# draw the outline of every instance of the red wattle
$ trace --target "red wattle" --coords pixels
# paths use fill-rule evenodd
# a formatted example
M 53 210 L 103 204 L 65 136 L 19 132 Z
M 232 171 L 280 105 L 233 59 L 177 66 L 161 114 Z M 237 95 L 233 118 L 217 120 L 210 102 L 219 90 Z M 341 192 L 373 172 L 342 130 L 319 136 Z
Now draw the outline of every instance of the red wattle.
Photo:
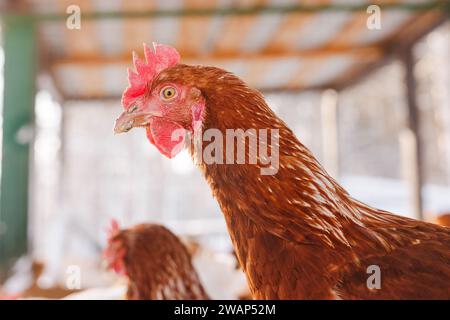
M 173 158 L 176 155 L 183 149 L 186 131 L 182 126 L 174 122 L 164 120 L 161 118 L 156 117 L 151 119 L 149 127 L 147 127 L 147 136 L 150 142 L 157 147 L 157 148 L 161 153 L 169 158 Z

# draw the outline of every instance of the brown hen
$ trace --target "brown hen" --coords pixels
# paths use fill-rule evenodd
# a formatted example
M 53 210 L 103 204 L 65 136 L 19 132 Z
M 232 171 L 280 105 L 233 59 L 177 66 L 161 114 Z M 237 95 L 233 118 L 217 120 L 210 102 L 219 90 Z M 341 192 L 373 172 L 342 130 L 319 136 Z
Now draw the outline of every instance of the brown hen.
M 394 215 L 388 212 L 372 208 L 352 198 L 322 167 L 311 153 L 285 124 L 267 105 L 262 95 L 232 74 L 219 68 L 178 64 L 179 56 L 173 48 L 157 45 L 153 51 L 145 47 L 147 62 L 135 58 L 136 72 L 130 70 L 129 77 L 130 85 L 124 94 L 122 101 L 125 111 L 116 122 L 115 132 L 125 132 L 134 127 L 146 127 L 148 140 L 170 159 L 180 151 L 185 138 L 181 131 L 200 139 L 200 149 L 195 138 L 189 149 L 198 164 L 222 210 L 240 263 L 245 272 L 254 298 L 267 299 L 450 299 L 450 229 L 428 223 Z M 258 157 L 256 164 L 249 163 L 250 149 L 245 148 L 246 164 L 198 161 L 211 144 L 211 138 L 203 136 L 211 128 L 225 136 L 228 129 L 256 130 L 258 141 L 263 141 L 259 129 L 268 129 L 273 132 L 279 131 L 279 142 L 269 143 L 269 154 L 278 158 L 279 166 L 272 175 L 262 174 L 262 169 L 267 167 L 267 157 Z M 213 150 L 214 157 L 225 159 L 229 145 Z M 380 285 L 371 286 L 372 276 L 378 277 Z M 232 144 L 232 151 L 236 154 L 237 146 Z
M 141 224 L 129 229 L 119 230 L 117 223 L 113 222 L 110 232 L 109 243 L 104 255 L 108 262 L 108 266 L 117 273 L 126 276 L 128 280 L 128 287 L 126 298 L 130 300 L 196 300 L 209 299 L 192 264 L 190 256 L 186 248 L 177 236 L 161 225 L 151 224 Z

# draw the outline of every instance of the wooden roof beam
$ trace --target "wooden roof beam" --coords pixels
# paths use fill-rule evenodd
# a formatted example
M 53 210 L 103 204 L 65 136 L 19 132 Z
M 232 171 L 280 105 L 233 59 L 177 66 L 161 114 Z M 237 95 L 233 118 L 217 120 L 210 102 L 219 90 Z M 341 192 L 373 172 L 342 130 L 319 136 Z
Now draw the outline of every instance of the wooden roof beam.
M 360 47 L 325 48 L 314 50 L 277 52 L 257 53 L 236 53 L 216 54 L 200 56 L 194 55 L 184 55 L 181 51 L 182 62 L 189 61 L 221 61 L 244 60 L 271 59 L 294 58 L 310 58 L 308 59 L 324 58 L 337 55 L 345 55 L 360 56 L 361 58 L 368 57 L 381 56 L 385 51 L 384 47 L 374 46 L 365 46 Z M 132 62 L 131 52 L 127 54 L 108 58 L 91 55 L 76 56 L 57 59 L 57 58 L 51 60 L 51 65 L 74 64 L 96 64 L 100 65 L 111 64 L 125 64 L 130 65 Z

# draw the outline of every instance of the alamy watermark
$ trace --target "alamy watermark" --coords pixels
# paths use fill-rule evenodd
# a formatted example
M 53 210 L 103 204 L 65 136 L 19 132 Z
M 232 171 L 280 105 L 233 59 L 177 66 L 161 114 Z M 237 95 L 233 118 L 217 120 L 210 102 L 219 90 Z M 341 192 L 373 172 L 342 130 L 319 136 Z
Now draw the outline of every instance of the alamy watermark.
M 225 133 L 221 130 L 212 128 L 204 131 L 200 129 L 195 131 L 189 142 L 193 144 L 195 164 L 238 164 L 236 165 L 250 164 L 259 166 L 261 175 L 275 175 L 279 169 L 279 129 L 226 129 Z M 181 138 L 185 136 L 186 132 L 182 129 L 173 132 L 171 137 L 172 141 L 183 143 Z M 173 149 L 178 150 L 183 146 L 178 146 Z
M 371 15 L 367 18 L 366 23 L 366 25 L 369 30 L 380 30 L 381 28 L 381 10 L 380 6 L 376 5 L 370 5 L 369 7 L 368 5 L 366 12 Z
M 81 8 L 77 5 L 71 5 L 66 8 L 66 13 L 69 15 L 66 20 L 66 27 L 71 30 L 77 30 L 81 29 Z
M 67 267 L 66 272 L 66 288 L 70 290 L 80 290 L 81 288 L 81 270 L 80 266 L 76 265 L 71 265 Z
M 367 267 L 366 272 L 366 273 L 371 275 L 367 278 L 366 285 L 368 289 L 381 289 L 381 270 L 379 266 L 377 265 L 371 265 Z

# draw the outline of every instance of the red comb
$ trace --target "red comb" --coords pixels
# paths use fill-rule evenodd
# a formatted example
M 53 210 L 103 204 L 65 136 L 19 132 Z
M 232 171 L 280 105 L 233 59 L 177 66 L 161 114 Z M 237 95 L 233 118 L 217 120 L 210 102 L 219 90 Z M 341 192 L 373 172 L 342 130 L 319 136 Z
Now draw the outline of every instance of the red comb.
M 119 224 L 116 219 L 111 219 L 109 227 L 107 231 L 108 235 L 108 246 L 104 249 L 103 254 L 103 259 L 105 259 L 107 263 L 107 267 L 114 270 L 117 274 L 122 275 L 127 275 L 126 266 L 125 268 L 124 259 L 126 254 L 126 250 L 123 246 L 121 240 L 114 239 L 115 236 L 119 234 L 120 230 Z
M 122 96 L 122 104 L 125 109 L 128 109 L 135 98 L 143 94 L 148 86 L 161 71 L 178 63 L 180 59 L 179 53 L 172 47 L 161 44 L 153 43 L 153 50 L 151 49 L 144 43 L 145 61 L 140 59 L 137 54 L 133 51 L 133 60 L 135 71 L 128 68 L 128 79 L 129 85 L 124 92 Z
M 111 219 L 110 225 L 107 231 L 108 235 L 108 240 L 110 241 L 120 230 L 119 224 L 117 220 L 115 219 Z

